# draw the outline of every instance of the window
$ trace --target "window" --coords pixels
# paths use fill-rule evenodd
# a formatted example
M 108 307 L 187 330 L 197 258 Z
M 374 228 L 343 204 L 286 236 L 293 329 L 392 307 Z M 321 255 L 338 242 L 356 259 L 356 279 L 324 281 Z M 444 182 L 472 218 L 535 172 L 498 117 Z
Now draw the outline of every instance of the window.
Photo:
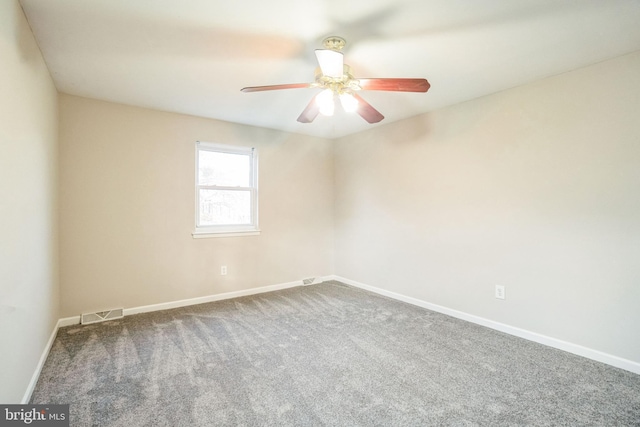
M 196 229 L 192 236 L 197 237 L 207 237 L 258 234 L 257 210 L 257 153 L 254 148 L 230 146 L 197 141 L 196 146 Z

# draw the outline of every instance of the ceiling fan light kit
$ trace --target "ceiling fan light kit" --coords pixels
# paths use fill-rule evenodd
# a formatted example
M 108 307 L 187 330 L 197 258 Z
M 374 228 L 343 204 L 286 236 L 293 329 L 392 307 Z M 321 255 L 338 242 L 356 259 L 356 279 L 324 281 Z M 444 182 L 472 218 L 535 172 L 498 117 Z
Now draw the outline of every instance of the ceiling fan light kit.
M 335 106 L 333 98 L 334 98 L 334 92 L 330 89 L 326 89 L 321 92 L 315 97 L 315 101 L 319 109 L 320 114 L 327 116 L 333 116 Z
M 318 88 L 323 89 L 310 102 L 297 119 L 300 123 L 312 123 L 319 113 L 328 116 L 333 115 L 335 108 L 335 99 L 338 98 L 342 107 L 345 112 L 356 112 L 369 123 L 378 123 L 385 117 L 355 92 L 366 90 L 412 92 L 427 92 L 430 86 L 426 79 L 403 78 L 371 78 L 357 79 L 352 76 L 350 67 L 344 63 L 342 50 L 347 43 L 342 37 L 332 36 L 324 39 L 323 44 L 324 49 L 316 49 L 315 53 L 319 65 L 315 73 L 315 81 L 311 83 L 300 83 L 250 87 L 242 88 L 241 92 L 251 92 L 300 88 Z
M 344 111 L 349 112 L 354 112 L 356 111 L 358 106 L 358 102 L 356 98 L 354 97 L 352 93 L 350 93 L 344 92 L 339 95 L 339 98 Z

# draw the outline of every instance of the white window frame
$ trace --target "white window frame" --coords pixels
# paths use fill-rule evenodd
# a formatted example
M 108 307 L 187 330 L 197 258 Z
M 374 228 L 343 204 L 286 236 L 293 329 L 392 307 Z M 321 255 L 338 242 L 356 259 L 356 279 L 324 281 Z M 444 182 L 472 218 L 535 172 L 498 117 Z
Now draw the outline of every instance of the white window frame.
M 208 142 L 197 141 L 195 148 L 195 221 L 196 227 L 192 234 L 194 238 L 221 237 L 231 237 L 238 236 L 259 235 L 260 231 L 258 227 L 258 154 L 256 149 L 252 147 L 234 146 Z M 251 212 L 251 219 L 249 224 L 209 225 L 200 225 L 200 190 L 202 189 L 229 190 L 239 191 L 238 190 L 250 192 Z M 250 158 L 250 178 L 249 187 L 234 187 L 199 185 L 199 155 L 200 151 L 209 151 L 230 154 L 235 154 L 248 155 Z

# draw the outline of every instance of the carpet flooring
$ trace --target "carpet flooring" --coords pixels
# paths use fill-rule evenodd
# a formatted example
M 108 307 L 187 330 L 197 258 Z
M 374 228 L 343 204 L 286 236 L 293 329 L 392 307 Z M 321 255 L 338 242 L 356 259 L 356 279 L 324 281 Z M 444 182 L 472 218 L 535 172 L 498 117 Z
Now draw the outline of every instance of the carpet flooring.
M 99 324 L 60 328 L 30 403 L 69 403 L 71 426 L 515 426 L 640 426 L 640 376 L 632 373 L 336 282 L 325 283 L 205 304 L 131 316 Z

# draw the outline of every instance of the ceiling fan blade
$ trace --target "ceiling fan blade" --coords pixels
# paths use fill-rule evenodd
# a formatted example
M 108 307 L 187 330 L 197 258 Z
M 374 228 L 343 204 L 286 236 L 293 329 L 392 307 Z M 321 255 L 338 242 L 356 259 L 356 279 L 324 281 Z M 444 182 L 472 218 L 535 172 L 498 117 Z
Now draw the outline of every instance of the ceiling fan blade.
M 317 104 L 316 99 L 317 95 L 312 98 L 310 102 L 297 119 L 298 122 L 305 123 L 311 123 L 318 116 L 319 112 L 319 108 Z
M 384 119 L 383 115 L 368 103 L 368 102 L 358 95 L 354 93 L 353 96 L 358 102 L 358 106 L 356 112 L 370 124 L 377 123 Z
M 343 53 L 329 49 L 316 49 L 315 52 L 318 62 L 324 76 L 339 78 L 343 76 Z
M 285 89 L 303 88 L 307 88 L 311 87 L 311 83 L 295 83 L 291 84 L 272 85 L 264 86 L 246 87 L 241 89 L 242 92 L 254 92 Z
M 361 79 L 357 79 L 362 90 L 392 91 L 411 92 L 426 92 L 429 90 L 430 86 L 429 82 L 425 79 L 405 78 L 365 78 Z

